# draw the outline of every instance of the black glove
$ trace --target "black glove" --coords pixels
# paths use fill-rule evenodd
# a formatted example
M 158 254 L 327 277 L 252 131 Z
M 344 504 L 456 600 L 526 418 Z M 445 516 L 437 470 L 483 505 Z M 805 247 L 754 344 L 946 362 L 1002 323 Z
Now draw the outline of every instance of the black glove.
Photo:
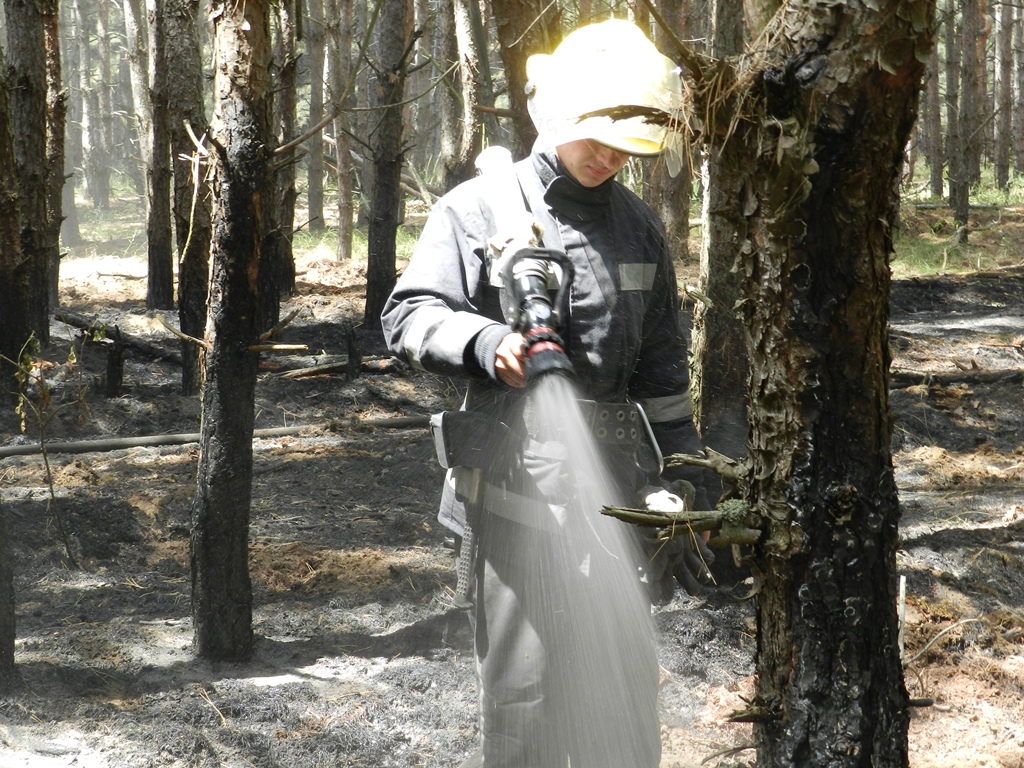
M 656 591 L 663 598 L 666 591 L 666 577 L 673 578 L 692 596 L 700 595 L 703 587 L 714 582 L 709 566 L 714 562 L 714 555 L 708 547 L 702 535 L 694 532 L 685 526 L 675 526 L 658 529 L 648 546 L 654 550 L 647 569 L 652 588 L 658 585 Z M 644 500 L 648 509 L 670 514 L 692 509 L 696 493 L 693 485 L 685 480 L 677 480 L 662 487 L 649 487 L 645 489 Z M 671 597 L 670 587 L 667 592 Z

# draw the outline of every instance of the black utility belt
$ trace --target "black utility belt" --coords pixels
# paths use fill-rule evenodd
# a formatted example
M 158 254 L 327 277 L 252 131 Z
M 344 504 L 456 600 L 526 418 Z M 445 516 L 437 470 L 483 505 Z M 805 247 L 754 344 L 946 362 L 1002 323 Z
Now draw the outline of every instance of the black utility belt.
M 507 462 L 521 451 L 524 441 L 524 435 L 491 415 L 475 411 L 448 411 L 431 416 L 431 429 L 439 462 L 443 468 L 464 467 L 474 469 L 486 469 L 494 465 L 507 466 Z M 584 421 L 589 427 L 596 442 L 601 445 L 614 446 L 621 450 L 645 454 L 661 466 L 662 456 L 650 425 L 642 408 L 636 403 L 601 403 L 582 399 L 579 404 Z

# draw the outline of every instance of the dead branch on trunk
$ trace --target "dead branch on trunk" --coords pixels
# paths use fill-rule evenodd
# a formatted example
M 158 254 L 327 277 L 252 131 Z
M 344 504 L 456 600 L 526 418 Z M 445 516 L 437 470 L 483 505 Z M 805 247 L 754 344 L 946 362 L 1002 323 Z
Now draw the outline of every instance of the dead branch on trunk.
M 601 509 L 603 514 L 637 526 L 661 528 L 671 531 L 676 528 L 681 532 L 720 531 L 719 535 L 709 540 L 709 546 L 722 548 L 733 545 L 753 545 L 762 534 L 757 521 L 744 501 L 733 499 L 722 503 L 714 510 L 685 511 L 677 513 L 663 513 L 645 509 L 626 508 L 606 505 Z

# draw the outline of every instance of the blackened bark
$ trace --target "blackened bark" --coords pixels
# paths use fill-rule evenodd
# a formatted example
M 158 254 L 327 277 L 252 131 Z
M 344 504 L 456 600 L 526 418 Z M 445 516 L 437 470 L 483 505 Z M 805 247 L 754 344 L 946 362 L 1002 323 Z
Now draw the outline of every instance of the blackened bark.
M 47 189 L 46 193 L 47 229 L 45 244 L 49 252 L 48 296 L 51 308 L 59 305 L 60 234 L 64 217 L 62 208 L 65 179 L 65 136 L 67 105 L 67 91 L 63 88 L 62 81 L 58 0 L 43 0 L 43 17 L 45 28 L 46 66 L 47 82 L 46 119 L 47 128 L 46 143 Z
M 736 307 L 740 297 L 739 277 L 736 269 L 748 229 L 742 207 L 738 206 L 750 184 L 745 141 L 736 140 L 706 153 L 702 164 L 703 196 L 703 234 L 701 246 L 699 289 L 712 303 L 697 302 L 694 313 L 692 388 L 695 394 L 695 414 L 705 446 L 737 459 L 745 455 L 748 429 L 747 408 L 747 358 L 744 329 Z M 743 50 L 744 26 L 741 9 L 734 3 L 718 0 L 712 3 L 710 54 L 717 59 L 738 55 Z
M 261 315 L 261 329 L 271 329 L 280 320 L 280 300 L 294 291 L 295 271 L 292 243 L 296 197 L 296 165 L 293 158 L 283 157 L 279 161 L 271 179 L 273 190 L 265 205 L 265 241 L 262 248 L 260 277 Z M 275 146 L 281 146 L 296 138 L 297 114 L 297 82 L 298 66 L 296 0 L 279 0 L 275 5 L 277 22 L 275 38 L 273 104 L 273 130 L 275 137 Z
M 165 3 L 161 0 L 147 0 L 147 17 L 149 36 L 149 92 L 151 97 L 150 156 L 146 158 L 147 202 L 147 240 L 148 262 L 147 307 L 151 309 L 170 309 L 174 307 L 173 267 L 174 261 L 171 220 L 171 178 L 168 81 L 169 77 L 166 56 L 165 33 Z
M 522 158 L 529 154 L 537 133 L 529 117 L 526 92 L 526 60 L 533 53 L 551 53 L 562 39 L 560 5 L 542 0 L 494 0 L 491 4 L 499 43 L 499 49 L 507 82 L 508 94 L 513 120 L 512 140 L 509 147 L 515 158 Z
M 17 167 L 13 145 L 11 109 L 6 71 L 0 71 L 0 401 L 4 401 L 1 407 L 8 407 L 6 402 L 7 394 L 17 389 L 13 376 L 23 346 L 34 330 L 31 323 L 32 282 L 31 265 L 22 260 L 20 240 L 21 221 Z
M 204 332 L 208 286 L 212 204 L 205 164 L 185 126 L 186 120 L 198 138 L 206 134 L 208 121 L 205 112 L 201 49 L 197 25 L 199 9 L 199 0 L 166 0 L 165 21 L 165 45 L 167 65 L 175 75 L 167 80 L 169 111 L 170 151 L 173 162 L 173 217 L 178 259 L 178 287 L 177 304 L 181 331 L 192 338 L 201 338 Z M 201 383 L 202 349 L 191 342 L 181 341 L 182 367 L 181 389 L 183 396 L 199 393 Z M 189 162 L 183 158 L 194 158 Z
M 47 96 L 46 55 L 42 0 L 5 0 L 8 47 L 7 54 L 9 97 L 16 177 L 19 191 L 21 223 L 20 250 L 25 264 L 20 289 L 25 292 L 22 308 L 26 317 L 11 319 L 15 327 L 6 332 L 22 336 L 21 342 L 25 342 L 29 331 L 45 346 L 49 341 L 49 288 L 50 250 L 48 246 L 47 210 L 46 115 Z
M 11 560 L 6 511 L 0 498 L 0 695 L 8 693 L 16 677 L 15 658 L 16 626 L 15 597 L 13 578 L 13 568 Z
M 211 347 L 206 359 L 197 494 L 193 504 L 191 542 L 192 598 L 196 651 L 203 658 L 240 661 L 252 656 L 252 589 L 248 566 L 248 532 L 252 486 L 252 444 L 257 354 L 249 350 L 258 335 L 260 245 L 263 240 L 262 221 L 263 197 L 269 188 L 268 151 L 270 137 L 269 82 L 270 45 L 268 0 L 249 0 L 245 4 L 215 0 L 211 14 L 214 21 L 215 133 L 214 218 L 211 297 L 205 338 Z
M 896 558 L 899 510 L 890 451 L 887 331 L 892 227 L 898 210 L 896 192 L 930 43 L 933 4 L 927 0 L 844 3 L 842 15 L 827 12 L 831 3 L 805 0 L 788 3 L 765 33 L 772 59 L 752 94 L 765 94 L 757 111 L 757 157 L 752 167 L 747 243 L 741 271 L 743 308 L 749 338 L 751 413 L 749 504 L 762 516 L 764 531 L 752 558 L 759 581 L 756 691 L 752 709 L 759 765 L 771 768 L 903 768 L 908 763 L 908 702 L 898 645 Z
M 364 325 L 369 330 L 381 329 L 380 314 L 396 282 L 396 235 L 400 220 L 402 193 L 400 186 L 404 152 L 403 137 L 404 121 L 401 106 L 407 74 L 408 56 L 412 49 L 411 27 L 412 5 L 409 0 L 396 0 L 384 4 L 375 30 L 377 63 L 371 89 L 371 100 L 376 114 L 369 140 L 372 161 L 371 204 L 368 238 L 367 284 Z

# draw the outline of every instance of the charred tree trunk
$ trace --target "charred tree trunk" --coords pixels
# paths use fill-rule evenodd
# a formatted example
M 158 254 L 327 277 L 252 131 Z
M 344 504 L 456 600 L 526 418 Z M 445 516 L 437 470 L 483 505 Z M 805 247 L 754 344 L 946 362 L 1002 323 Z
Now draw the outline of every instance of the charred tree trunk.
M 23 346 L 34 330 L 31 324 L 32 278 L 30 267 L 21 257 L 20 231 L 21 223 L 17 169 L 12 136 L 12 120 L 7 73 L 6 69 L 0 71 L 0 407 L 8 407 L 7 401 L 8 393 L 17 389 L 13 376 Z
M 16 678 L 15 659 L 16 625 L 15 596 L 13 578 L 13 567 L 11 561 L 6 512 L 1 499 L 0 502 L 0 695 L 7 694 Z
M 887 331 L 892 228 L 898 210 L 896 192 L 930 43 L 934 9 L 930 0 L 849 0 L 839 12 L 826 0 L 791 0 L 773 20 L 763 39 L 770 58 L 748 90 L 752 155 L 750 193 L 743 202 L 748 227 L 741 269 L 742 306 L 749 335 L 751 430 L 747 501 L 762 518 L 764 530 L 752 556 L 758 583 L 757 682 L 749 717 L 754 722 L 759 765 L 768 768 L 902 768 L 907 765 L 908 700 L 898 647 L 896 558 L 899 510 L 890 450 Z
M 404 152 L 404 123 L 401 105 L 407 73 L 408 56 L 413 49 L 412 24 L 412 3 L 408 0 L 396 0 L 384 4 L 375 30 L 377 64 L 371 88 L 371 102 L 374 108 L 373 126 L 368 140 L 372 159 L 371 207 L 368 234 L 367 284 L 364 325 L 369 330 L 381 329 L 380 314 L 396 282 L 396 236 L 402 203 L 401 176 Z
M 295 269 L 292 248 L 296 194 L 296 158 L 290 156 L 279 158 L 271 178 L 272 192 L 266 203 L 264 225 L 266 231 L 261 260 L 261 326 L 264 330 L 272 328 L 280 320 L 280 300 L 294 291 Z M 275 5 L 276 27 L 273 99 L 273 129 L 275 136 L 275 146 L 281 146 L 296 138 L 297 114 L 297 79 L 298 65 L 296 0 L 279 0 Z
M 57 307 L 59 303 L 60 237 L 63 218 L 63 197 L 65 181 L 65 142 L 67 103 L 67 91 L 63 88 L 62 79 L 59 22 L 59 9 L 57 0 L 43 0 L 43 16 L 45 27 L 46 64 L 47 80 L 46 119 L 47 128 L 46 141 L 47 189 L 46 193 L 47 225 L 46 244 L 49 251 L 49 267 L 48 290 L 50 307 Z
M 47 134 L 47 81 L 43 7 L 42 0 L 4 0 L 8 46 L 7 52 L 7 79 L 16 174 L 21 221 L 20 254 L 23 265 L 18 270 L 19 278 L 14 290 L 23 292 L 20 317 L 6 318 L 12 323 L 9 329 L 5 326 L 4 335 L 22 336 L 19 343 L 23 343 L 32 332 L 43 345 L 49 344 L 49 278 L 51 251 L 48 241 L 47 211 L 48 175 L 46 138 Z
M 173 254 L 171 216 L 171 179 L 168 82 L 169 76 L 166 55 L 165 32 L 165 0 L 147 0 L 147 15 L 149 38 L 149 90 L 151 102 L 149 156 L 144 158 L 146 162 L 148 279 L 147 288 L 147 307 L 151 309 L 170 309 L 174 307 Z
M 269 80 L 270 48 L 268 0 L 250 0 L 244 4 L 215 0 L 212 11 L 214 21 L 215 159 L 211 294 L 206 336 L 209 347 L 204 384 L 197 494 L 193 504 L 191 542 L 192 598 L 196 652 L 206 659 L 241 661 L 252 656 L 252 591 L 248 565 L 248 533 L 252 486 L 252 449 L 257 353 L 250 350 L 258 335 L 260 246 L 264 235 L 262 228 L 263 198 L 269 188 L 268 149 L 270 138 Z
M 708 447 L 733 458 L 745 456 L 748 430 L 747 407 L 747 358 L 744 329 L 736 307 L 741 295 L 737 270 L 748 227 L 743 210 L 736 207 L 736 201 L 742 200 L 751 183 L 745 161 L 747 148 L 737 140 L 706 153 L 703 164 L 703 236 L 701 245 L 699 289 L 712 303 L 697 302 L 694 313 L 692 384 L 696 418 L 702 438 Z M 744 25 L 741 9 L 734 3 L 717 0 L 712 5 L 711 56 L 718 59 L 737 55 L 743 51 Z
M 561 40 L 561 9 L 559 5 L 541 0 L 494 0 L 491 4 L 499 43 L 499 50 L 506 76 L 510 106 L 513 117 L 512 141 L 509 147 L 515 158 L 522 158 L 529 154 L 537 133 L 529 117 L 526 92 L 526 59 L 534 53 L 551 53 Z
M 658 214 L 665 227 L 668 244 L 675 259 L 684 262 L 689 260 L 689 222 L 691 210 L 691 198 L 693 176 L 689 157 L 686 157 L 679 173 L 673 178 L 664 162 L 655 163 L 645 190 L 645 199 Z M 682 1 L 659 2 L 661 14 L 670 27 L 680 38 L 692 39 L 692 34 Z M 655 41 L 661 51 L 671 58 L 674 53 L 673 47 L 659 26 Z
M 199 8 L 199 0 L 167 0 L 165 19 L 166 62 L 176 76 L 168 79 L 170 150 L 173 163 L 173 216 L 177 247 L 178 269 L 177 301 L 180 331 L 192 338 L 201 338 L 204 330 L 208 284 L 212 205 L 206 171 L 206 161 L 195 146 L 185 126 L 186 121 L 199 138 L 206 133 L 208 121 L 205 114 L 201 49 L 197 25 Z M 201 347 L 182 340 L 182 394 L 188 396 L 199 392 L 201 384 Z
M 75 198 L 77 181 L 81 176 L 75 170 L 81 167 L 82 151 L 80 101 L 73 93 L 69 93 L 69 98 L 65 99 L 66 113 L 64 184 L 62 186 L 62 200 L 61 207 L 63 218 L 60 234 L 60 242 L 62 246 L 78 246 L 82 241 Z M 61 51 L 63 63 L 62 69 L 64 73 L 76 72 L 80 70 L 80 56 L 81 36 L 78 32 L 73 10 L 68 3 L 58 3 L 59 19 L 58 30 L 62 32 Z

